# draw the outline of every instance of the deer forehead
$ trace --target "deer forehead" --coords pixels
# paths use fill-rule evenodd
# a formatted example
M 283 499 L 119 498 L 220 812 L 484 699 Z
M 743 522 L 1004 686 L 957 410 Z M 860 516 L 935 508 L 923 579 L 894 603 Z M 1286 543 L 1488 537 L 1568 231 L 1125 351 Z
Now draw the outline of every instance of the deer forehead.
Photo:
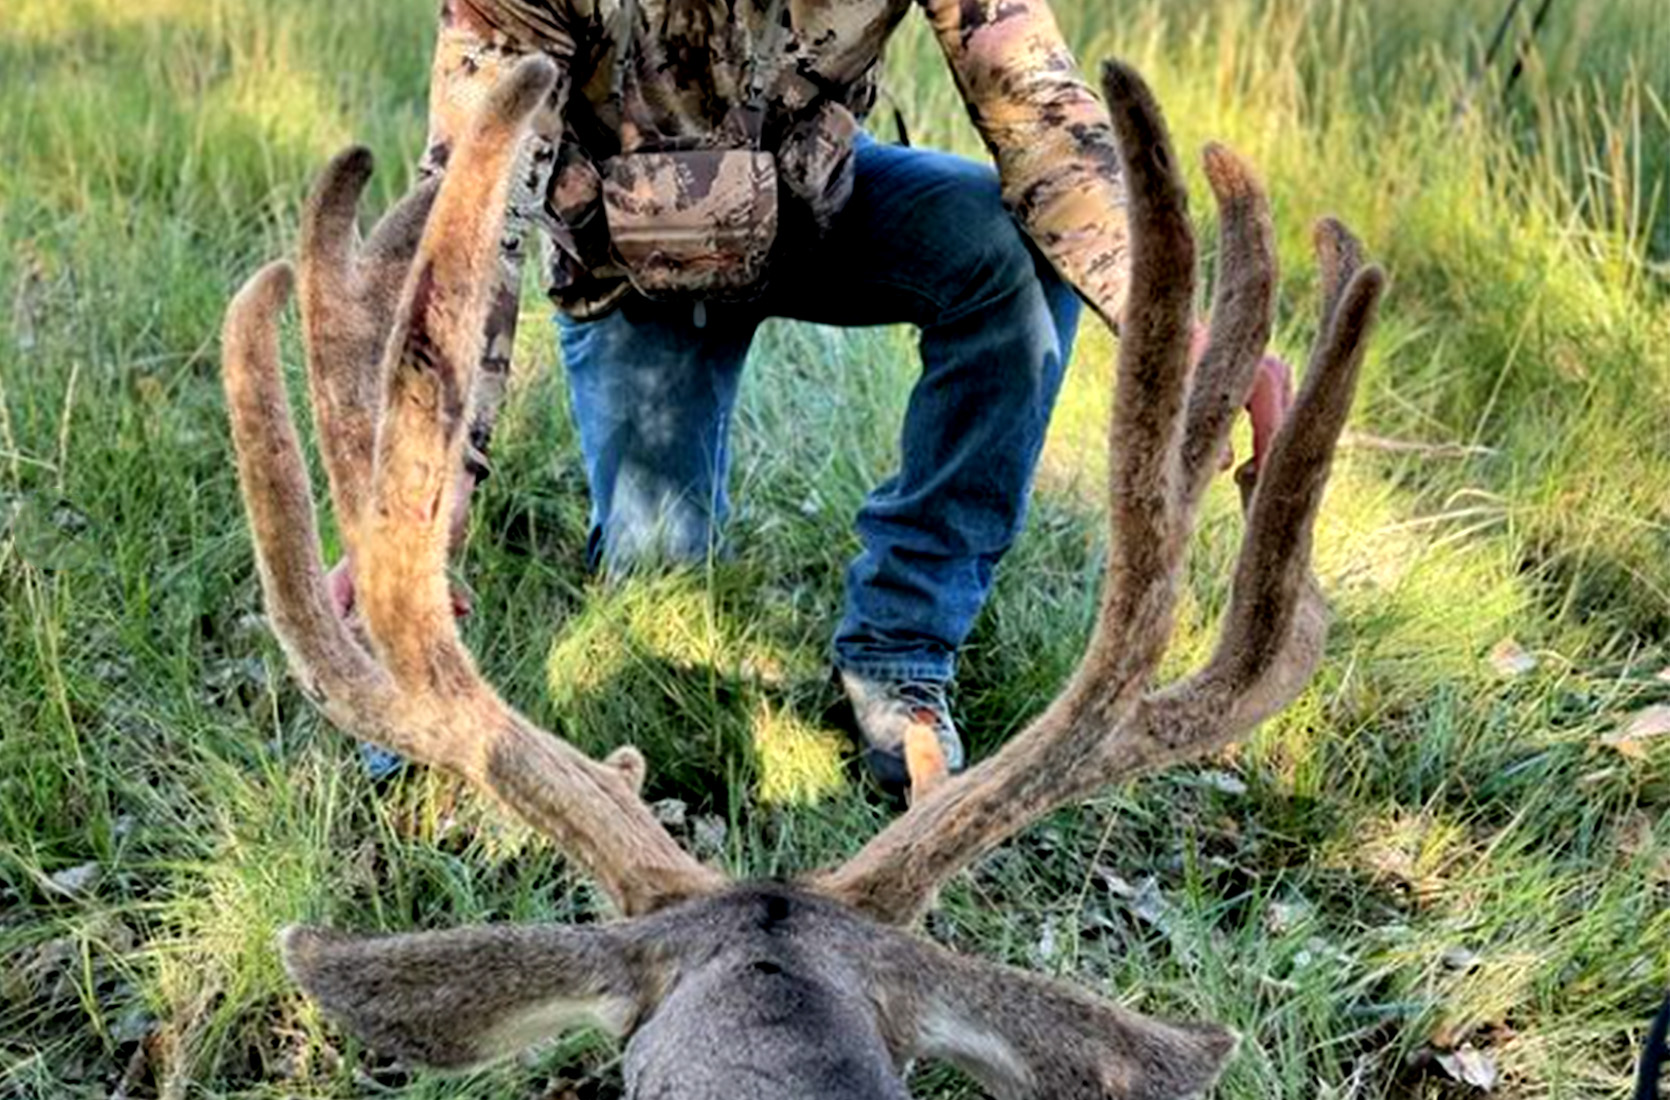
M 768 961 L 803 971 L 827 970 L 826 978 L 856 981 L 868 943 L 890 931 L 847 907 L 783 882 L 750 882 L 680 904 L 636 922 L 638 941 L 686 974 L 713 963 Z

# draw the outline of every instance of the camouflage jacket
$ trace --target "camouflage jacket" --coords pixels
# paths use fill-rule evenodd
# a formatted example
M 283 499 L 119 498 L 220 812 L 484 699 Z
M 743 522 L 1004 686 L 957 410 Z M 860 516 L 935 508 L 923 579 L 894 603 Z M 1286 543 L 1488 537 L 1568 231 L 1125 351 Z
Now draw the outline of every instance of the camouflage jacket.
M 840 186 L 840 162 L 850 159 L 855 126 L 873 104 L 878 61 L 886 39 L 908 12 L 910 0 L 443 0 L 431 86 L 430 134 L 422 170 L 443 171 L 453 140 L 487 89 L 523 54 L 541 52 L 568 70 L 570 93 L 525 150 L 503 257 L 504 286 L 490 320 L 479 434 L 490 424 L 508 363 L 527 228 L 542 230 L 551 297 L 571 316 L 594 316 L 611 306 L 628 286 L 611 256 L 599 199 L 601 159 L 637 147 L 647 126 L 659 142 L 689 149 L 726 145 L 728 125 L 751 100 L 744 85 L 756 74 L 748 59 L 762 41 L 781 47 L 763 96 L 762 144 L 776 150 L 782 184 L 824 225 L 847 196 Z M 1006 202 L 1020 224 L 1071 285 L 1106 319 L 1117 319 L 1123 307 L 1127 266 L 1123 195 L 1107 111 L 1082 78 L 1045 0 L 917 0 L 929 18 L 975 124 L 995 158 Z M 626 22 L 635 16 L 630 53 L 618 44 Z M 774 12 L 783 17 L 774 39 L 765 26 Z M 627 58 L 631 78 L 623 81 L 614 70 Z

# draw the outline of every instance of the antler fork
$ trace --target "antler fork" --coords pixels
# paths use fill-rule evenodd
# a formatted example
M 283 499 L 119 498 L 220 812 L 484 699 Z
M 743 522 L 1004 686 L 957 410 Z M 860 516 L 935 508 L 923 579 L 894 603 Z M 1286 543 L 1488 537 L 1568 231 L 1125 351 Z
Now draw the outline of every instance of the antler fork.
M 1303 386 L 1260 474 L 1244 467 L 1246 529 L 1216 650 L 1202 670 L 1158 691 L 1150 684 L 1170 638 L 1182 564 L 1204 490 L 1226 445 L 1236 411 L 1246 399 L 1270 333 L 1276 266 L 1267 200 L 1249 168 L 1226 148 L 1208 146 L 1204 167 L 1221 212 L 1220 269 L 1207 348 L 1191 371 L 1189 349 L 1195 258 L 1184 189 L 1158 107 L 1133 70 L 1110 62 L 1103 76 L 1128 185 L 1132 272 L 1111 426 L 1110 543 L 1095 633 L 1072 680 L 1041 716 L 992 759 L 935 788 L 844 865 L 814 878 L 815 888 L 884 921 L 904 923 L 921 914 L 946 878 L 1045 813 L 1132 774 L 1220 748 L 1293 700 L 1315 671 L 1326 629 L 1326 610 L 1309 565 L 1313 528 L 1338 437 L 1349 411 L 1368 330 L 1385 283 L 1379 268 L 1362 266 L 1359 244 L 1339 222 L 1324 219 L 1316 229 L 1324 298 L 1322 324 Z
M 594 874 L 623 911 L 637 914 L 716 887 L 723 880 L 679 848 L 639 799 L 643 760 L 631 749 L 599 764 L 541 730 L 502 701 L 480 676 L 457 634 L 445 587 L 446 524 L 461 460 L 472 383 L 513 160 L 531 114 L 552 97 L 557 71 L 543 59 L 531 59 L 494 90 L 439 187 L 422 187 L 393 209 L 360 247 L 351 233 L 359 194 L 370 172 L 369 153 L 355 149 L 333 161 L 307 207 L 300 260 L 304 329 L 313 401 L 339 524 L 355 558 L 368 644 L 361 644 L 335 615 L 325 593 L 310 484 L 285 394 L 277 347 L 277 320 L 294 278 L 288 263 L 271 264 L 252 278 L 229 308 L 224 335 L 225 381 L 241 480 L 271 621 L 307 694 L 346 732 L 465 776 L 554 838 Z

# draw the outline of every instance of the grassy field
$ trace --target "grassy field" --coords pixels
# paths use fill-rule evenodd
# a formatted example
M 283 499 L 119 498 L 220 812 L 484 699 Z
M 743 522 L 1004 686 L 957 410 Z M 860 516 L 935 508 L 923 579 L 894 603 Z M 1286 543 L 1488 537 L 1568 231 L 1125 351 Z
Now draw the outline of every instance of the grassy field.
M 1393 287 L 1319 538 L 1320 570 L 1338 616 L 1323 674 L 1295 707 L 1222 759 L 1138 782 L 1036 826 L 949 889 L 928 933 L 958 948 L 1063 975 L 1149 1011 L 1227 1020 L 1247 1037 L 1218 1094 L 1227 1097 L 1466 1095 L 1487 1066 L 1501 1096 L 1622 1097 L 1648 1014 L 1670 980 L 1670 737 L 1627 736 L 1632 718 L 1670 701 L 1670 35 L 1661 0 L 1559 6 L 1511 94 L 1477 64 L 1500 0 L 1355 4 L 1342 0 L 1061 0 L 1063 21 L 1088 63 L 1119 53 L 1150 74 L 1185 147 L 1220 136 L 1264 168 L 1276 207 L 1286 271 L 1278 346 L 1302 352 L 1314 307 L 1307 223 L 1327 211 L 1349 220 L 1392 271 Z M 346 1041 L 286 985 L 272 933 L 299 918 L 359 929 L 435 928 L 482 920 L 587 918 L 600 900 L 546 845 L 448 781 L 421 772 L 374 790 L 349 744 L 303 704 L 262 624 L 217 380 L 219 311 L 244 274 L 289 246 L 309 177 L 348 140 L 368 141 L 388 166 L 410 164 L 419 145 L 432 0 L 12 0 L 0 25 L 0 855 L 0 1097 L 568 1097 L 612 1089 L 614 1051 L 587 1037 L 467 1078 L 409 1074 Z M 738 421 L 736 558 L 709 571 L 597 588 L 583 572 L 584 490 L 544 309 L 529 289 L 516 390 L 462 566 L 479 599 L 469 638 L 507 695 L 591 750 L 635 740 L 651 758 L 653 796 L 687 803 L 689 843 L 738 874 L 792 873 L 850 852 L 880 821 L 829 721 L 825 656 L 861 494 L 887 470 L 914 363 L 910 333 L 771 326 L 757 346 Z M 1012 733 L 1067 675 L 1088 627 L 1101 528 L 1095 496 L 1109 339 L 1084 337 L 1047 455 L 1033 519 L 963 660 L 956 708 L 978 756 Z M 889 56 L 888 83 L 919 141 L 977 151 L 935 48 L 913 15 Z M 1239 528 L 1222 486 L 1197 545 L 1180 651 L 1206 643 Z M 920 1096 L 974 1096 L 962 1078 L 930 1068 L 914 1084 Z M 380 204 L 405 184 L 391 166 L 373 184 Z

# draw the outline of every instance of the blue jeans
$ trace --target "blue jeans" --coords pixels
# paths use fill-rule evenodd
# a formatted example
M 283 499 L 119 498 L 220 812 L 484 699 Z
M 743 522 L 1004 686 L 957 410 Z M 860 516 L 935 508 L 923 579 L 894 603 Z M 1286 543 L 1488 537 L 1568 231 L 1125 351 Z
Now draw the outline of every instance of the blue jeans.
M 842 326 L 908 323 L 919 328 L 922 371 L 907 405 L 897 472 L 872 491 L 856 518 L 862 551 L 849 567 L 845 614 L 833 642 L 836 665 L 875 679 L 950 679 L 956 654 L 991 589 L 994 568 L 1022 527 L 1031 482 L 1076 331 L 1080 301 L 1030 244 L 1002 205 L 993 169 L 949 154 L 885 145 L 866 138 L 857 146 L 855 191 L 826 238 L 774 261 L 769 291 L 756 303 L 708 307 L 702 320 L 690 303 L 660 304 L 632 295 L 613 313 L 589 323 L 559 318 L 561 345 L 592 499 L 592 561 L 611 571 L 648 559 L 702 560 L 727 515 L 728 430 L 744 361 L 756 327 L 769 316 Z

